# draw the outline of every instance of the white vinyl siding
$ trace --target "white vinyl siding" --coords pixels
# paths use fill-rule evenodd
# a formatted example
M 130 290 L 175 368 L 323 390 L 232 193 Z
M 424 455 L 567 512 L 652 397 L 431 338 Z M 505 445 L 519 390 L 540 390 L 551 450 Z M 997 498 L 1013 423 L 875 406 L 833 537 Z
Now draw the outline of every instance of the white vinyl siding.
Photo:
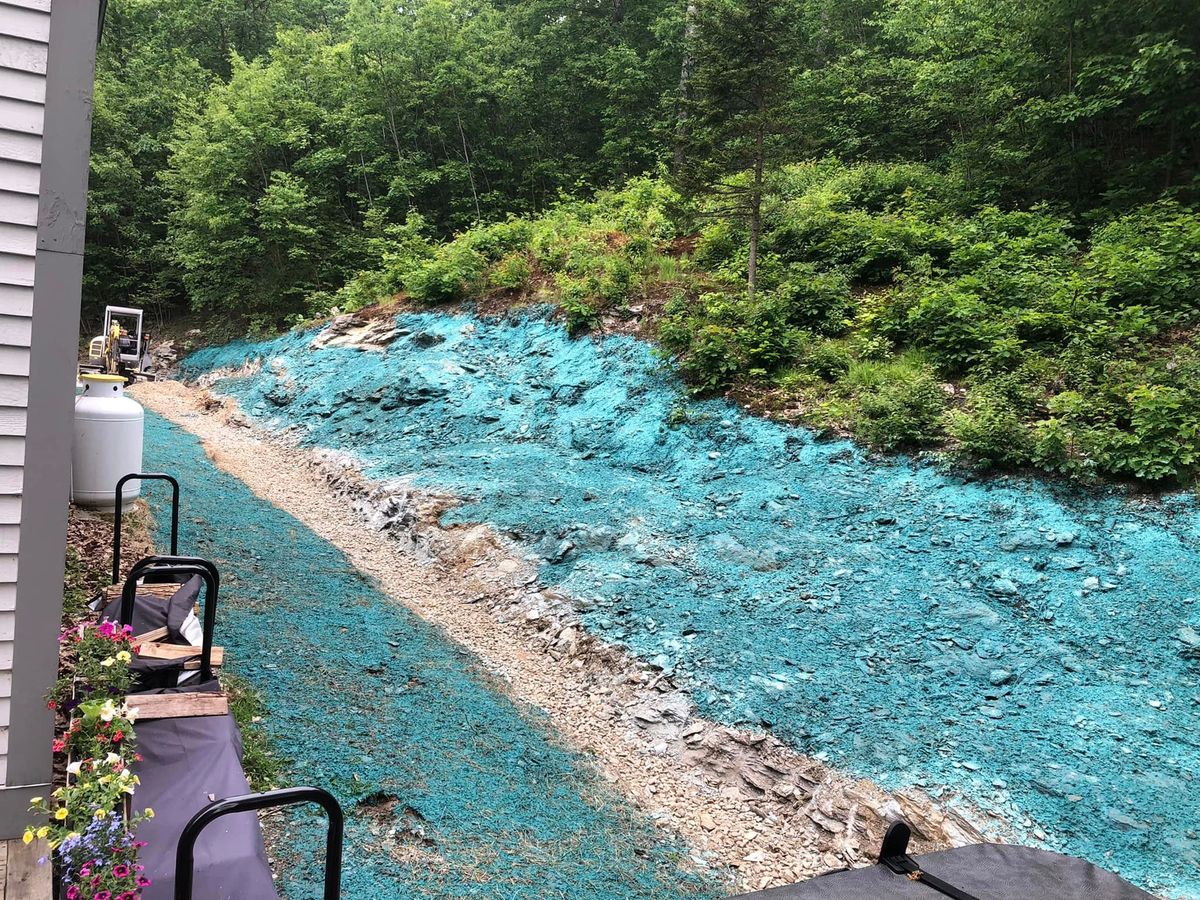
M 50 0 L 0 0 L 0 788 L 6 783 L 14 630 L 15 583 L 19 567 L 20 527 L 33 288 L 42 151 L 46 67 L 50 17 Z

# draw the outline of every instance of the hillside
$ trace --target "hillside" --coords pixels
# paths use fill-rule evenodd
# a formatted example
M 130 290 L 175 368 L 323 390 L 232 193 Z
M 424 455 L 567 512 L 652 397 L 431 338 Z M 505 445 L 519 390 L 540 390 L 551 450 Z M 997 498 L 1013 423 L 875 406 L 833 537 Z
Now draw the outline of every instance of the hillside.
M 166 316 L 188 307 L 211 321 L 265 331 L 403 293 L 419 306 L 477 297 L 557 302 L 575 332 L 612 313 L 639 318 L 700 393 L 731 392 L 754 408 L 845 434 L 882 450 L 946 449 L 974 464 L 1172 484 L 1191 481 L 1200 445 L 1193 327 L 1200 304 L 1200 221 L 1195 210 L 1200 168 L 1200 22 L 1184 0 L 1139 3 L 877 0 L 692 0 L 430 0 L 398 6 L 376 0 L 271 0 L 263 3 L 113 0 L 98 68 L 87 278 L 90 309 L 112 302 L 149 306 Z

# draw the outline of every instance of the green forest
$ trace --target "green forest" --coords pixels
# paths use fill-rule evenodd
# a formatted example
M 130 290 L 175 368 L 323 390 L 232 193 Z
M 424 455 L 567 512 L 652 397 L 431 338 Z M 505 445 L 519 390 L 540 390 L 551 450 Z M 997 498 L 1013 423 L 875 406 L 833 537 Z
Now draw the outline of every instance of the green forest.
M 204 0 L 110 0 L 97 64 L 85 292 L 89 315 L 111 303 L 182 312 L 261 333 L 385 301 L 427 306 L 470 300 L 556 304 L 571 331 L 626 327 L 656 341 L 698 395 L 728 394 L 754 409 L 890 451 L 935 451 L 975 466 L 1174 485 L 1190 483 L 1200 465 L 1200 25 L 1194 0 Z

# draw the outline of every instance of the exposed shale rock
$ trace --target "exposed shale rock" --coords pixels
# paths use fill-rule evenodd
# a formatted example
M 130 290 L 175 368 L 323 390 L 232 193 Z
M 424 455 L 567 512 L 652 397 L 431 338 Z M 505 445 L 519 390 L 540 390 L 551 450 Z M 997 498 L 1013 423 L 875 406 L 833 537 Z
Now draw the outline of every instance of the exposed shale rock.
M 331 347 L 347 347 L 365 350 L 383 351 L 400 333 L 392 316 L 370 318 L 353 314 L 347 314 L 335 318 L 319 333 L 310 346 L 314 348 Z

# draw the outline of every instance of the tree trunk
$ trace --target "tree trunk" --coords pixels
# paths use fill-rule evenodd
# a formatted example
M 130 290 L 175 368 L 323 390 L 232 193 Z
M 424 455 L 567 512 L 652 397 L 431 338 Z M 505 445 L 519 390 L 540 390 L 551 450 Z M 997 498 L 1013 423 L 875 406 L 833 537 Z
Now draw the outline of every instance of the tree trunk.
M 612 20 L 614 24 L 619 24 L 623 23 L 625 12 L 625 4 L 624 0 L 612 0 Z
M 748 298 L 754 300 L 756 288 L 759 244 L 762 224 L 761 216 L 763 192 L 764 168 L 765 164 L 764 155 L 765 144 L 763 127 L 760 123 L 756 129 L 755 142 L 754 175 L 750 198 L 750 240 L 748 270 Z
M 481 210 L 468 143 L 460 114 L 456 108 L 455 115 L 462 146 L 462 154 L 467 170 L 476 216 L 476 223 L 482 219 Z
M 694 98 L 693 85 L 693 75 L 695 63 L 693 49 L 698 11 L 698 0 L 688 0 L 686 8 L 683 41 L 683 53 L 679 91 L 679 104 L 675 140 L 674 166 L 677 173 L 683 165 L 685 144 L 690 133 L 689 106 Z
M 362 172 L 365 190 L 366 189 L 368 204 L 373 204 L 373 199 L 370 188 L 367 170 L 363 153 L 360 150 L 359 154 L 360 158 L 360 167 Z

